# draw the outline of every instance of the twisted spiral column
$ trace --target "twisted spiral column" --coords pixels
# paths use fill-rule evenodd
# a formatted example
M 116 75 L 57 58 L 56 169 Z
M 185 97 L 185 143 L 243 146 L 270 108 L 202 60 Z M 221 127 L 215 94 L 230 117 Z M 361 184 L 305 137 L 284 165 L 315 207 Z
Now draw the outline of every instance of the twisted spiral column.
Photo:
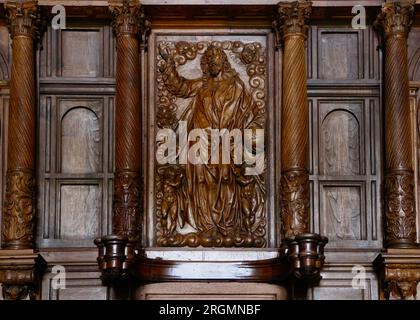
M 305 50 L 305 41 L 308 28 L 307 23 L 311 10 L 311 1 L 298 1 L 290 3 L 278 3 L 278 17 L 273 24 L 278 34 L 278 38 L 283 44 L 283 94 L 281 136 L 282 140 L 281 163 L 282 170 L 281 183 L 281 217 L 283 234 L 287 239 L 303 233 L 309 232 L 309 174 L 308 170 L 309 148 L 309 116 L 307 102 L 307 88 Z
M 140 54 L 139 49 L 141 40 L 145 40 L 144 35 L 148 24 L 141 6 L 138 1 L 125 0 L 121 1 L 109 1 L 111 13 L 113 17 L 112 25 L 114 33 L 117 39 L 117 56 L 115 122 L 115 155 L 116 163 L 114 183 L 113 214 L 113 234 L 119 236 L 126 236 L 129 241 L 136 241 L 140 235 L 140 223 L 142 216 L 141 181 L 141 143 L 142 139 L 141 130 L 141 85 Z
M 10 249 L 29 249 L 34 247 L 34 232 L 36 208 L 35 187 L 35 179 L 34 172 L 35 168 L 36 124 L 36 101 L 34 45 L 39 38 L 41 29 L 41 20 L 36 1 L 26 1 L 24 2 L 6 2 L 6 10 L 9 30 L 12 40 L 12 49 L 13 55 L 10 85 L 10 94 L 8 140 L 8 157 L 6 181 L 6 192 L 3 227 L 3 247 Z
M 414 188 L 414 178 L 412 157 L 410 123 L 409 90 L 407 46 L 407 38 L 412 22 L 414 10 L 413 4 L 409 2 L 389 2 L 384 5 L 376 21 L 376 26 L 383 30 L 385 41 L 385 62 L 384 85 L 385 111 L 385 132 L 386 166 L 384 195 L 385 201 L 385 233 L 386 247 L 411 247 L 416 245 L 416 222 Z

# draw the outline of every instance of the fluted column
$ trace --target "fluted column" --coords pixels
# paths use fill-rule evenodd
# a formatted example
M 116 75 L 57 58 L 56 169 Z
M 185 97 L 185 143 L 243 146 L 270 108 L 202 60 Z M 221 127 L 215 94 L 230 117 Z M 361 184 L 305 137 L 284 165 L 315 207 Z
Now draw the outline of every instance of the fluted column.
M 412 157 L 410 124 L 409 89 L 407 47 L 407 38 L 413 20 L 414 6 L 412 1 L 402 1 L 400 2 L 388 2 L 384 4 L 376 22 L 383 32 L 384 37 L 385 59 L 384 81 L 385 117 L 385 131 L 386 167 L 384 188 L 385 210 L 385 246 L 390 248 L 403 247 L 412 247 L 416 245 L 416 222 L 414 188 L 414 179 Z
M 34 171 L 35 167 L 36 125 L 36 95 L 35 72 L 35 59 L 34 46 L 39 37 L 41 22 L 36 1 L 28 1 L 24 2 L 6 2 L 6 10 L 9 29 L 12 40 L 12 49 L 13 55 L 10 85 L 10 100 L 9 113 L 7 170 L 6 181 L 6 195 L 4 208 L 3 227 L 2 233 L 3 237 L 3 247 L 10 249 L 28 249 L 34 247 L 34 230 L 36 210 L 35 183 Z
M 278 3 L 278 16 L 274 23 L 278 41 L 283 48 L 283 62 L 282 66 L 283 80 L 281 137 L 282 141 L 281 156 L 281 218 L 283 234 L 286 238 L 291 238 L 299 234 L 309 232 L 309 174 L 308 170 L 309 148 L 309 116 L 307 98 L 307 86 L 305 50 L 305 44 L 308 28 L 307 22 L 311 12 L 311 1 L 298 1 L 290 3 Z

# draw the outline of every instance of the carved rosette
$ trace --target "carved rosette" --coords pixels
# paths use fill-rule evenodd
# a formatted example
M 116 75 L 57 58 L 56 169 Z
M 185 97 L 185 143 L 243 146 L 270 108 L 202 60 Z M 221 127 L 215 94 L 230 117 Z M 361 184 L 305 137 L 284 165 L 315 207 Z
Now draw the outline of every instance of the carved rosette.
M 33 246 L 34 225 L 35 221 L 34 220 L 36 211 L 35 206 L 35 181 L 33 173 L 31 170 L 18 170 L 14 171 L 8 171 L 6 179 L 6 196 L 4 209 L 3 226 L 3 235 L 4 247 L 18 249 L 22 247 L 29 248 Z
M 414 12 L 414 7 L 415 1 L 407 1 L 403 2 L 388 2 L 384 4 L 382 9 L 375 22 L 375 26 L 383 30 L 386 36 L 387 37 L 391 35 L 397 35 L 407 37 L 413 22 Z
M 412 172 L 406 171 L 400 172 L 387 173 L 385 180 L 385 201 L 386 205 L 385 209 L 386 219 L 386 235 L 388 244 L 397 243 L 416 243 L 416 224 L 415 213 L 414 184 L 414 177 Z
M 112 15 L 112 27 L 115 35 L 118 37 L 125 34 L 130 34 L 138 36 L 142 43 L 146 43 L 148 34 L 150 30 L 150 23 L 145 14 L 143 8 L 138 0 L 109 0 L 109 8 Z
M 308 22 L 311 12 L 312 1 L 296 1 L 294 2 L 280 2 L 278 5 L 277 14 L 277 18 L 273 22 L 273 27 L 276 34 L 276 39 L 277 44 L 280 44 L 282 38 L 284 39 L 290 35 L 297 36 L 297 35 L 306 38 L 309 29 Z
M 8 22 L 8 26 L 12 39 L 17 36 L 24 36 L 29 37 L 36 41 L 40 40 L 43 32 L 45 29 L 45 20 L 42 19 L 40 7 L 37 6 L 38 1 L 29 1 L 21 2 L 11 1 L 6 3 L 6 17 Z
M 113 215 L 113 234 L 120 236 L 126 236 L 130 240 L 137 239 L 141 233 L 140 227 L 141 207 L 140 177 L 138 173 L 130 171 L 121 171 L 116 173 L 114 181 Z
M 309 194 L 309 178 L 308 171 L 303 169 L 298 169 L 296 170 L 291 170 L 283 173 L 281 179 L 281 212 L 282 234 L 287 238 L 291 238 L 300 234 L 307 232 L 308 228 Z

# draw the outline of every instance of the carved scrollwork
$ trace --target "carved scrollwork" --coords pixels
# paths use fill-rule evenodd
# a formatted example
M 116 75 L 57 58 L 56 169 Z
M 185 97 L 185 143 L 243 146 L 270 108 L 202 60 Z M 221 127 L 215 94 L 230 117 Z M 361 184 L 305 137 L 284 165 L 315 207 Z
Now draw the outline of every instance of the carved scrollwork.
M 386 205 L 385 209 L 386 219 L 386 235 L 388 243 L 399 242 L 403 240 L 407 240 L 412 243 L 416 243 L 416 223 L 414 209 L 415 209 L 414 188 L 414 177 L 412 172 L 408 171 L 399 171 L 388 173 L 385 178 L 385 201 Z
M 262 129 L 265 125 L 266 66 L 261 44 L 235 41 L 189 42 L 182 41 L 176 42 L 158 42 L 159 54 L 157 58 L 157 112 L 156 120 L 158 128 L 177 130 L 180 121 L 187 121 L 188 131 L 195 128 L 228 129 Z M 235 246 L 262 247 L 266 245 L 265 180 L 265 173 L 255 176 L 245 176 L 246 162 L 242 164 L 209 164 L 201 165 L 179 164 L 157 165 L 155 185 L 156 194 L 157 242 L 158 246 L 181 246 L 230 247 Z M 176 69 L 200 57 L 201 78 L 185 79 Z M 245 70 L 246 84 L 232 64 Z
M 3 223 L 3 235 L 4 247 L 17 248 L 24 247 L 29 248 L 33 246 L 34 228 L 34 220 L 36 211 L 35 204 L 35 181 L 33 173 L 31 170 L 23 170 L 8 171 L 6 179 L 6 193 Z
M 113 210 L 113 234 L 120 236 L 126 236 L 130 239 L 136 239 L 141 233 L 141 226 L 139 222 L 142 214 L 140 177 L 138 173 L 130 171 L 120 171 L 115 174 L 114 185 Z
M 281 193 L 282 197 L 281 202 L 281 211 L 282 233 L 286 238 L 291 238 L 301 233 L 307 232 L 308 228 L 308 214 L 307 214 L 309 207 L 309 178 L 308 171 L 303 169 L 299 169 L 295 170 L 291 170 L 283 173 L 281 179 Z

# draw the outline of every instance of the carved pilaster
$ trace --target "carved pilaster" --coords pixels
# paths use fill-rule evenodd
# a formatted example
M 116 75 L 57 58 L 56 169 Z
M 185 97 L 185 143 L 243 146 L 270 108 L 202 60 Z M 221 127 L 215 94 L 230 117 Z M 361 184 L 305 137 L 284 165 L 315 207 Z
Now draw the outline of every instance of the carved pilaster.
M 20 300 L 29 298 L 32 299 L 39 299 L 39 294 L 40 282 L 42 273 L 46 267 L 46 262 L 41 256 L 32 250 L 0 250 L 0 282 L 2 286 L 2 290 L 3 298 L 7 300 Z
M 412 23 L 414 10 L 413 1 L 406 1 L 402 2 L 386 2 L 376 20 L 375 25 L 383 31 L 385 40 L 385 70 L 384 74 L 385 122 L 386 167 L 385 186 L 384 190 L 386 226 L 386 247 L 411 247 L 416 245 L 416 227 L 414 189 L 414 181 L 411 140 L 411 126 L 409 96 L 407 45 L 407 37 Z
M 34 172 L 35 167 L 36 111 L 35 58 L 34 45 L 40 38 L 43 29 L 43 25 L 37 1 L 11 1 L 6 3 L 6 14 L 12 41 L 12 62 L 10 86 L 10 102 L 9 111 L 7 171 L 6 194 L 3 220 L 4 220 L 2 233 L 3 239 L 3 247 L 11 249 L 25 249 L 33 247 L 35 212 L 36 208 Z
M 417 293 L 417 286 L 420 281 L 420 249 L 389 249 L 383 253 L 375 260 L 375 264 L 379 272 L 382 298 L 390 300 L 415 300 Z

